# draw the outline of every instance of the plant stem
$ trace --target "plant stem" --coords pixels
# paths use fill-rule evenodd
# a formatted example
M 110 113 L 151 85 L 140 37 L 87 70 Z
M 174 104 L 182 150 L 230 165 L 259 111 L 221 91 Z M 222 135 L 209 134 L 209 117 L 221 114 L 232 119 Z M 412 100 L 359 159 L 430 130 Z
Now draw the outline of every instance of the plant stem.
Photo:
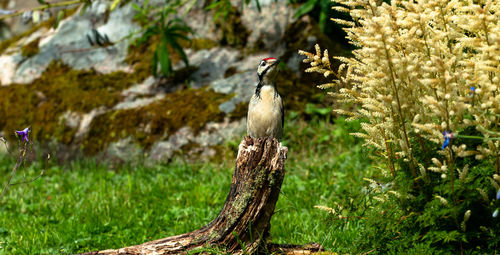
M 13 178 L 17 171 L 24 161 L 26 149 L 24 147 L 20 149 L 20 153 L 15 166 L 13 169 L 11 174 L 7 182 L 4 186 L 1 193 L 0 194 L 0 199 L 2 198 L 4 194 L 7 190 Z
M 462 135 L 456 135 L 457 138 L 466 138 L 470 139 L 491 140 L 500 140 L 500 136 L 499 138 L 487 138 L 478 136 Z
M 67 0 L 69 1 L 65 1 L 44 5 L 30 9 L 29 11 L 32 11 L 43 10 L 55 7 L 60 7 L 67 6 L 75 4 L 87 2 L 88 1 L 82 0 Z M 28 11 L 28 10 L 19 10 L 15 12 L 14 13 L 5 15 L 0 17 L 0 20 L 3 20 L 8 18 L 17 16 L 21 15 L 27 11 Z
M 417 176 L 416 169 L 415 171 L 414 161 L 408 137 L 407 132 L 405 125 L 405 120 L 402 111 L 398 90 L 395 79 L 394 74 L 394 70 L 393 66 L 387 46 L 384 33 L 380 33 L 382 34 L 382 40 L 386 57 L 390 71 L 391 82 L 393 89 L 394 94 L 396 98 L 398 108 L 399 118 L 401 123 L 401 127 L 403 130 L 404 139 L 407 147 L 408 154 L 410 158 L 410 166 L 415 179 Z M 373 15 L 376 15 L 374 8 L 368 3 Z

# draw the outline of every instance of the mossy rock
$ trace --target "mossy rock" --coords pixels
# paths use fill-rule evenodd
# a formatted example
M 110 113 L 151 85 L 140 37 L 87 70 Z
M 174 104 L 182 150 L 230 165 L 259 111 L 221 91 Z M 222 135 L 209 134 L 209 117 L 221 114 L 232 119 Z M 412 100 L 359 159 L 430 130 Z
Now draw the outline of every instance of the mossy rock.
M 221 122 L 227 115 L 219 110 L 219 105 L 231 99 L 233 95 L 217 93 L 208 88 L 176 90 L 179 86 L 171 90 L 161 87 L 165 91 L 169 91 L 164 98 L 142 107 L 130 109 L 109 110 L 123 100 L 122 91 L 141 82 L 152 75 L 152 59 L 159 42 L 159 36 L 153 36 L 146 42 L 139 45 L 131 45 L 125 62 L 133 67 L 134 72 L 130 73 L 121 71 L 105 74 L 101 74 L 94 70 L 73 70 L 68 66 L 59 62 L 52 62 L 38 79 L 29 84 L 14 84 L 0 88 L 0 130 L 9 133 L 31 125 L 32 138 L 42 143 L 54 141 L 66 145 L 81 144 L 81 148 L 86 154 L 95 155 L 104 150 L 112 143 L 132 136 L 135 142 L 147 150 L 160 140 L 164 140 L 184 126 L 188 126 L 195 135 L 209 122 Z M 307 103 L 323 103 L 323 92 L 310 83 L 310 79 L 300 78 L 292 70 L 284 69 L 278 77 L 278 89 L 284 98 L 286 110 L 303 112 Z M 217 42 L 200 38 L 195 39 L 187 46 L 195 50 L 210 48 L 222 44 L 240 48 L 245 47 L 249 32 L 243 26 L 237 10 L 232 10 L 229 15 L 235 16 L 231 24 L 220 21 L 219 26 L 223 35 L 221 41 Z M 97 115 L 90 124 L 88 131 L 79 141 L 74 140 L 79 126 L 67 126 L 63 121 L 67 113 L 76 113 L 81 116 L 96 109 L 102 109 L 103 114 Z M 160 86 L 183 83 L 197 67 L 187 67 L 177 71 L 171 76 L 160 79 Z M 37 54 L 39 41 L 35 39 L 22 47 L 22 53 L 26 58 Z M 233 120 L 246 116 L 248 106 L 247 101 L 236 105 L 236 109 L 228 116 Z M 180 62 L 180 57 L 175 51 L 171 51 L 172 63 Z M 229 68 L 223 76 L 228 77 L 238 72 L 235 68 Z M 301 27 L 297 25 L 287 30 L 290 34 Z M 10 42 L 2 45 L 7 48 L 14 44 Z M 26 32 L 23 36 L 30 35 L 34 30 Z M 292 46 L 295 39 L 286 42 Z M 44 26 L 53 25 L 49 21 Z M 184 146 L 189 149 L 195 145 Z M 292 48 L 295 55 L 296 48 Z
M 59 122 L 61 115 L 68 111 L 80 113 L 85 113 L 99 107 L 111 107 L 116 104 L 122 99 L 121 91 L 142 80 L 143 76 L 132 73 L 128 73 L 120 71 L 104 75 L 98 73 L 94 70 L 73 70 L 66 65 L 59 62 L 52 62 L 41 76 L 30 84 L 11 84 L 10 86 L 0 87 L 0 117 L 0 126 L 2 130 L 8 132 L 21 129 L 27 126 L 32 126 L 32 138 L 41 141 L 46 141 L 54 139 L 65 144 L 71 143 L 76 130 L 68 128 Z
M 204 49 L 210 49 L 219 45 L 218 44 L 216 41 L 210 39 L 204 38 L 193 38 L 189 41 L 182 41 L 180 45 L 185 48 L 190 48 L 196 51 Z
M 21 52 L 22 56 L 29 58 L 39 53 L 39 46 L 40 38 L 38 38 L 33 40 L 21 48 Z
M 231 95 L 220 94 L 206 88 L 199 89 L 186 89 L 167 94 L 163 99 L 143 107 L 123 110 L 114 110 L 98 116 L 92 121 L 89 132 L 84 142 L 84 152 L 90 154 L 94 154 L 102 150 L 111 142 L 131 136 L 135 137 L 136 141 L 146 148 L 150 147 L 156 142 L 165 138 L 174 133 L 182 127 L 187 126 L 196 134 L 209 122 L 215 122 L 222 121 L 224 117 L 224 113 L 220 111 L 218 105 L 230 99 Z
M 243 48 L 247 45 L 248 36 L 250 35 L 250 31 L 245 27 L 241 19 L 241 14 L 236 7 L 232 6 L 231 5 L 226 16 L 222 15 L 218 17 L 215 22 L 216 27 L 220 29 L 221 33 L 221 38 L 219 42 L 220 46 L 231 46 L 237 48 Z
M 8 39 L 1 42 L 0 43 L 0 55 L 4 53 L 8 48 L 14 45 L 20 40 L 28 36 L 34 32 L 44 28 L 47 29 L 53 27 L 55 23 L 56 19 L 56 17 L 52 17 L 47 20 L 35 25 L 23 32 Z M 65 10 L 64 11 L 63 19 L 68 17 L 74 14 L 78 9 L 77 7 Z M 23 50 L 23 57 L 24 56 L 28 56 L 24 54 L 34 53 L 33 52 L 33 44 L 31 48 L 29 51 L 24 52 L 26 50 Z M 34 44 L 34 41 L 29 42 Z M 37 42 L 37 47 L 35 48 L 38 48 L 38 44 Z

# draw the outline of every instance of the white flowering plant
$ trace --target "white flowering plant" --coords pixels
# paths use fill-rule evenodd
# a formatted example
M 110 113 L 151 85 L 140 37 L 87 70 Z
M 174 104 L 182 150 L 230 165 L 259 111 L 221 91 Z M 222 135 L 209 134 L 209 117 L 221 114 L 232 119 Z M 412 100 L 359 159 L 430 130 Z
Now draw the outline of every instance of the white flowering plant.
M 373 190 L 379 203 L 396 203 L 407 224 L 400 224 L 401 228 L 418 232 L 416 240 L 426 242 L 431 246 L 447 244 L 453 253 L 466 248 L 485 247 L 489 253 L 500 241 L 498 201 L 500 193 L 500 1 L 490 0 L 430 0 L 418 1 L 396 0 L 388 4 L 371 0 L 333 0 L 337 11 L 349 13 L 353 20 L 331 19 L 344 26 L 347 37 L 356 48 L 352 53 L 352 57 L 333 57 L 342 63 L 337 70 L 333 70 L 327 50 L 322 51 L 318 44 L 314 52 L 298 51 L 311 66 L 305 72 L 317 72 L 332 78 L 332 83 L 317 85 L 321 88 L 339 87 L 339 91 L 331 94 L 341 102 L 358 105 L 353 109 L 334 109 L 338 113 L 348 115 L 350 119 L 361 119 L 363 132 L 352 134 L 365 140 L 365 145 L 374 148 L 385 164 L 379 170 L 385 181 L 391 183 L 391 189 Z

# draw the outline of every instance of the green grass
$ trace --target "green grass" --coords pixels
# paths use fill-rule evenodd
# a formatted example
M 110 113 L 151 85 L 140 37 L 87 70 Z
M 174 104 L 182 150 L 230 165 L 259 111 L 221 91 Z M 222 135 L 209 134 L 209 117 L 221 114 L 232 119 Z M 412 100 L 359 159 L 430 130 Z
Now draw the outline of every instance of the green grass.
M 238 141 L 227 141 L 225 159 L 202 163 L 187 163 L 177 159 L 170 163 L 148 166 L 122 166 L 112 170 L 105 166 L 96 164 L 91 161 L 80 161 L 60 166 L 50 166 L 43 177 L 31 183 L 11 186 L 5 196 L 0 199 L 0 254 L 43 254 L 74 253 L 132 245 L 194 230 L 206 224 L 217 215 L 229 190 Z M 311 120 L 295 119 L 291 113 L 285 129 L 286 137 L 283 143 L 289 147 L 285 179 L 272 221 L 271 234 L 273 242 L 296 244 L 318 242 L 331 251 L 348 252 L 354 249 L 350 241 L 358 237 L 360 224 L 351 224 L 341 229 L 332 227 L 332 216 L 313 207 L 316 205 L 330 206 L 334 201 L 341 202 L 349 201 L 351 194 L 361 194 L 362 177 L 371 176 L 369 152 L 360 146 L 360 142 L 347 134 L 358 128 L 359 124 L 348 124 L 341 120 L 334 124 L 329 123 L 323 115 L 314 116 Z M 14 163 L 13 159 L 3 158 L 0 162 L 1 183 L 5 183 Z M 35 162 L 18 173 L 14 181 L 22 180 L 22 175 L 35 176 L 40 170 L 40 164 Z

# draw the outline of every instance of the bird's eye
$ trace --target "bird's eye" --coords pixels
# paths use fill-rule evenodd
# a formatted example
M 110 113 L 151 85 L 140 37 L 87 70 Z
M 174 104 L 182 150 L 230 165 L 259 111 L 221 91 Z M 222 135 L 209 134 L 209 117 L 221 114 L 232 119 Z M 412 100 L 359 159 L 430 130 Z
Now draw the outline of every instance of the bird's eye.
M 262 61 L 260 65 L 261 66 L 263 66 L 267 63 L 264 61 Z

